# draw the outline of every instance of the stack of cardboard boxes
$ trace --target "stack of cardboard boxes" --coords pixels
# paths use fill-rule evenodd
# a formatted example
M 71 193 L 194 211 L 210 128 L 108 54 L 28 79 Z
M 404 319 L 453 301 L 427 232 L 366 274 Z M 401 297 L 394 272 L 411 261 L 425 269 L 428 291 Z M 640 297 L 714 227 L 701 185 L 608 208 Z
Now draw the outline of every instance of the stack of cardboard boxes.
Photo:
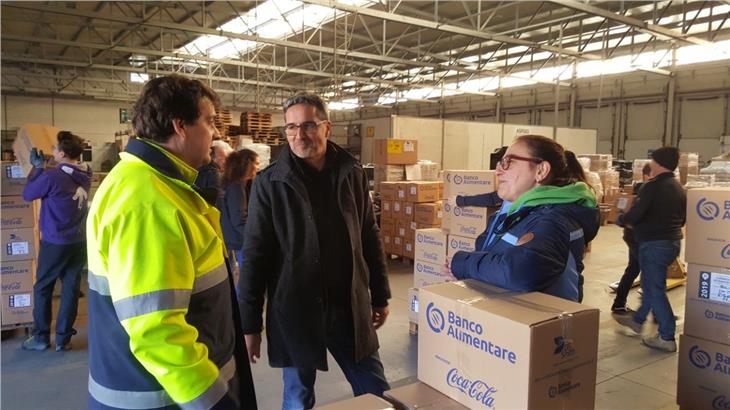
M 688 180 L 688 176 L 695 176 L 699 175 L 699 153 L 692 153 L 682 152 L 680 156 L 678 168 L 680 176 L 680 184 L 685 185 Z
M 417 141 L 413 140 L 397 139 L 375 139 L 373 146 L 374 180 L 374 187 L 376 191 L 380 191 L 380 183 L 385 182 L 397 182 L 405 180 L 405 170 L 407 165 L 417 164 L 418 160 L 417 155 Z
M 685 258 L 688 263 L 688 269 L 684 332 L 680 337 L 677 401 L 681 409 L 727 409 L 730 405 L 730 187 L 707 187 L 688 190 L 687 229 Z
M 33 287 L 38 245 L 38 229 L 36 225 L 39 200 L 32 203 L 25 202 L 21 196 L 23 188 L 26 182 L 26 173 L 18 163 L 10 162 L 2 162 L 2 193 L 1 199 L 2 227 L 1 231 L 2 243 L 1 274 L 2 291 L 1 296 L 2 304 L 1 319 L 2 329 L 10 329 L 18 327 L 27 326 L 32 323 Z
M 411 259 L 415 259 L 415 251 L 414 242 L 416 238 L 416 230 L 424 228 L 439 228 L 442 224 L 442 205 L 440 201 L 443 196 L 443 184 L 438 181 L 409 181 L 407 182 L 384 182 L 380 183 L 381 207 L 381 230 L 386 253 L 405 257 Z
M 441 228 L 434 227 L 417 230 L 415 240 L 414 285 L 409 291 L 409 295 L 411 331 L 415 331 L 418 314 L 418 288 L 425 286 L 455 280 L 449 269 L 451 258 L 457 251 L 474 251 L 476 238 L 486 230 L 487 222 L 493 211 L 489 208 L 467 207 L 456 207 L 455 200 L 457 195 L 471 196 L 489 193 L 495 191 L 495 171 L 445 170 L 442 174 L 445 199 L 442 206 L 443 214 Z M 433 207 L 439 206 L 433 203 Z

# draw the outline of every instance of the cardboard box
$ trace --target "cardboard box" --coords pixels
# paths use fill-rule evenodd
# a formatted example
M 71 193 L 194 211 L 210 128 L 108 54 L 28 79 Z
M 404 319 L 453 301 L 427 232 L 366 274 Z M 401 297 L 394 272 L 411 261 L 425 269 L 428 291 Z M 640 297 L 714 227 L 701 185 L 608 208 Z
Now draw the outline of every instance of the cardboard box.
M 408 237 L 408 233 L 410 229 L 410 222 L 402 220 L 397 220 L 395 225 L 396 227 L 395 235 L 399 236 L 403 238 L 407 238 Z
M 439 229 L 443 228 L 439 225 L 433 225 L 420 223 L 413 221 L 411 221 L 409 226 L 409 231 L 407 237 L 412 238 L 413 238 L 415 242 L 416 232 L 416 231 L 420 229 L 430 229 L 439 228 Z
M 502 409 L 594 409 L 596 380 L 599 310 L 583 305 L 541 293 L 514 293 L 475 281 L 469 280 L 435 285 L 419 289 L 419 303 L 418 379 L 471 409 L 495 408 Z
M 391 219 L 385 219 L 381 218 L 381 223 L 380 230 L 382 235 L 394 236 L 396 231 L 396 221 Z
M 455 198 L 450 199 L 446 199 L 442 201 L 442 228 L 450 232 L 451 222 L 451 214 L 450 210 L 455 206 Z
M 388 200 L 393 201 L 397 199 L 397 194 L 398 182 L 381 182 L 379 186 L 381 200 Z
M 392 218 L 392 213 L 393 201 L 389 200 L 381 200 L 381 220 L 382 218 L 386 218 L 388 219 Z
M 408 198 L 408 183 L 401 182 L 396 184 L 396 200 L 403 202 L 405 202 L 409 201 Z
M 433 228 L 429 229 L 420 229 L 416 231 L 415 246 L 415 259 L 421 261 L 433 263 L 441 265 L 445 265 L 446 261 L 447 233 L 438 228 Z
M 433 225 L 441 225 L 443 218 L 443 205 L 439 202 L 433 202 L 431 203 L 419 203 L 415 205 L 414 212 L 414 221 L 419 223 Z
M 457 207 L 448 202 L 443 211 L 449 214 L 449 229 L 450 233 L 460 236 L 472 238 L 476 238 L 486 230 L 489 216 L 495 211 L 489 208 L 471 207 Z
M 16 162 L 2 162 L 2 174 L 0 175 L 1 185 L 1 190 L 0 194 L 3 196 L 8 196 L 21 195 L 24 187 L 27 181 L 26 177 L 27 175 L 21 166 Z
M 449 235 L 447 241 L 447 254 L 446 258 L 448 266 L 451 266 L 451 261 L 455 253 L 460 251 L 464 251 L 471 252 L 475 250 L 476 242 L 476 238 L 471 238 L 454 235 Z
M 340 401 L 322 406 L 315 407 L 316 409 L 325 410 L 394 410 L 393 404 L 372 394 L 365 394 L 349 399 Z
M 57 135 L 60 130 L 52 126 L 36 124 L 24 124 L 18 131 L 15 141 L 13 143 L 13 148 L 14 154 L 18 162 L 23 169 L 24 175 L 28 175 L 33 166 L 30 162 L 30 153 L 32 148 L 35 147 L 43 152 L 46 156 L 52 156 L 53 147 L 57 141 Z
M 391 213 L 393 219 L 402 219 L 403 209 L 403 203 L 400 201 L 395 200 L 397 201 L 393 201 L 393 205 Z
M 445 170 L 443 173 L 444 189 L 444 194 L 447 199 L 457 195 L 475 195 L 488 193 L 495 191 L 495 171 L 458 170 Z
M 730 345 L 730 269 L 694 264 L 689 264 L 688 268 L 686 289 L 685 318 L 684 332 L 688 335 L 723 344 Z
M 693 409 L 727 409 L 730 404 L 730 346 L 713 342 L 683 334 L 680 338 L 678 361 L 678 373 L 677 402 L 682 408 Z
M 404 238 L 403 247 L 404 247 L 403 256 L 411 259 L 415 259 L 415 247 L 414 240 L 410 238 Z
M 24 201 L 21 196 L 2 196 L 0 199 L 0 213 L 2 229 L 15 228 L 27 228 L 36 226 L 36 221 L 33 203 Z
M 730 268 L 730 187 L 706 187 L 687 190 L 687 229 L 685 255 L 685 260 L 689 263 L 693 263 L 712 266 L 716 266 L 728 269 Z
M 613 205 L 608 216 L 608 222 L 614 223 L 613 222 L 617 221 L 619 215 L 627 212 L 631 207 L 635 198 L 635 196 L 631 194 L 621 193 L 615 199 L 612 203 Z
M 439 186 L 438 182 L 417 181 L 406 184 L 407 190 L 406 194 L 408 202 L 417 203 L 432 202 L 440 199 L 439 194 Z
M 418 288 L 411 287 L 408 291 L 408 295 L 409 313 L 408 312 L 409 321 L 416 323 L 418 322 L 418 313 L 419 309 L 418 296 Z
M 417 163 L 417 140 L 393 139 L 375 139 L 373 149 L 373 162 L 377 164 L 400 165 L 407 165 Z
M 456 279 L 446 267 L 444 264 L 433 263 L 415 259 L 414 264 L 414 279 L 413 286 L 419 288 L 435 284 L 446 282 L 455 281 Z
M 2 265 L 1 276 L 2 293 L 0 297 L 2 305 L 0 323 L 3 326 L 25 323 L 29 323 L 33 321 L 32 312 L 33 300 L 32 296 L 33 292 L 33 280 L 35 272 L 35 263 L 32 259 L 25 261 L 3 261 Z
M 402 205 L 402 211 L 399 218 L 405 221 L 413 221 L 414 218 L 415 208 L 414 204 L 410 202 L 403 202 Z
M 374 164 L 373 179 L 377 190 L 382 182 L 397 182 L 405 180 L 405 174 L 403 165 L 390 165 Z
M 393 254 L 401 256 L 405 255 L 404 254 L 404 238 L 399 236 L 393 236 L 392 239 L 392 245 L 391 249 Z
M 2 262 L 5 263 L 11 261 L 29 260 L 36 258 L 36 241 L 34 228 L 20 228 L 18 229 L 3 229 L 0 233 L 2 240 Z
M 392 244 L 393 240 L 392 241 L 393 236 L 391 235 L 382 235 L 383 247 L 385 253 L 388 254 L 393 254 Z
M 418 382 L 384 392 L 384 398 L 392 403 L 397 410 L 466 410 L 468 408 L 453 400 L 422 382 Z

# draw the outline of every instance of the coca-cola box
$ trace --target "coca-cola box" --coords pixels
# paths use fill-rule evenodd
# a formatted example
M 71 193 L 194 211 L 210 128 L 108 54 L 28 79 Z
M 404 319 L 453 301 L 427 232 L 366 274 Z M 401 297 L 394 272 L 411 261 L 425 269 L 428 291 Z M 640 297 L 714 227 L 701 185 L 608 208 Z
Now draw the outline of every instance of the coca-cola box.
M 421 288 L 419 294 L 418 379 L 471 409 L 593 409 L 595 401 L 599 315 L 598 309 L 537 292 L 525 293 L 512 292 L 471 280 L 438 284 Z
M 23 261 L 3 261 L 1 279 L 2 291 L 0 297 L 2 304 L 0 322 L 3 326 L 9 326 L 17 324 L 32 322 L 32 314 L 33 278 L 35 270 L 35 263 L 32 259 Z

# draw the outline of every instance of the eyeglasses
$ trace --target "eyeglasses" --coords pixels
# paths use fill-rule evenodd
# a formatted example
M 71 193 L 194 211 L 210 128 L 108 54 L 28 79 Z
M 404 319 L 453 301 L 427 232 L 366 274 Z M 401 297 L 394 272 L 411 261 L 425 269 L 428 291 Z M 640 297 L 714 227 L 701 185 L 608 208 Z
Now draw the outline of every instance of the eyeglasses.
M 499 167 L 503 170 L 508 170 L 510 166 L 513 161 L 524 161 L 531 162 L 535 164 L 538 164 L 544 161 L 542 159 L 534 158 L 523 157 L 509 154 L 502 157 L 502 158 L 498 163 Z
M 297 135 L 299 128 L 306 134 L 314 134 L 320 125 L 326 122 L 326 119 L 318 122 L 310 121 L 304 122 L 298 125 L 297 124 L 289 123 L 284 126 L 286 134 L 290 136 Z

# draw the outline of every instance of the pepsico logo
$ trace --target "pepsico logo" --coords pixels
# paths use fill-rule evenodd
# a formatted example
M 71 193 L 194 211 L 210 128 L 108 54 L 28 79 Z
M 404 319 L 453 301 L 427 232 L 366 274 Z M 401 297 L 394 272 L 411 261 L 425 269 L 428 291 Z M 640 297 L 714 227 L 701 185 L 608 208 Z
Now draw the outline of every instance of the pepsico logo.
M 697 203 L 696 207 L 696 211 L 699 217 L 703 220 L 708 221 L 712 221 L 720 215 L 720 209 L 719 205 L 714 202 L 709 201 L 705 198 L 701 198 Z
M 427 307 L 426 312 L 426 316 L 427 322 L 432 331 L 436 333 L 440 333 L 444 329 L 445 325 L 445 320 L 443 314 L 440 309 L 436 308 L 432 301 Z
M 700 349 L 697 345 L 690 348 L 689 355 L 690 362 L 696 367 L 701 369 L 708 368 L 711 364 L 711 358 L 709 354 L 705 351 Z

